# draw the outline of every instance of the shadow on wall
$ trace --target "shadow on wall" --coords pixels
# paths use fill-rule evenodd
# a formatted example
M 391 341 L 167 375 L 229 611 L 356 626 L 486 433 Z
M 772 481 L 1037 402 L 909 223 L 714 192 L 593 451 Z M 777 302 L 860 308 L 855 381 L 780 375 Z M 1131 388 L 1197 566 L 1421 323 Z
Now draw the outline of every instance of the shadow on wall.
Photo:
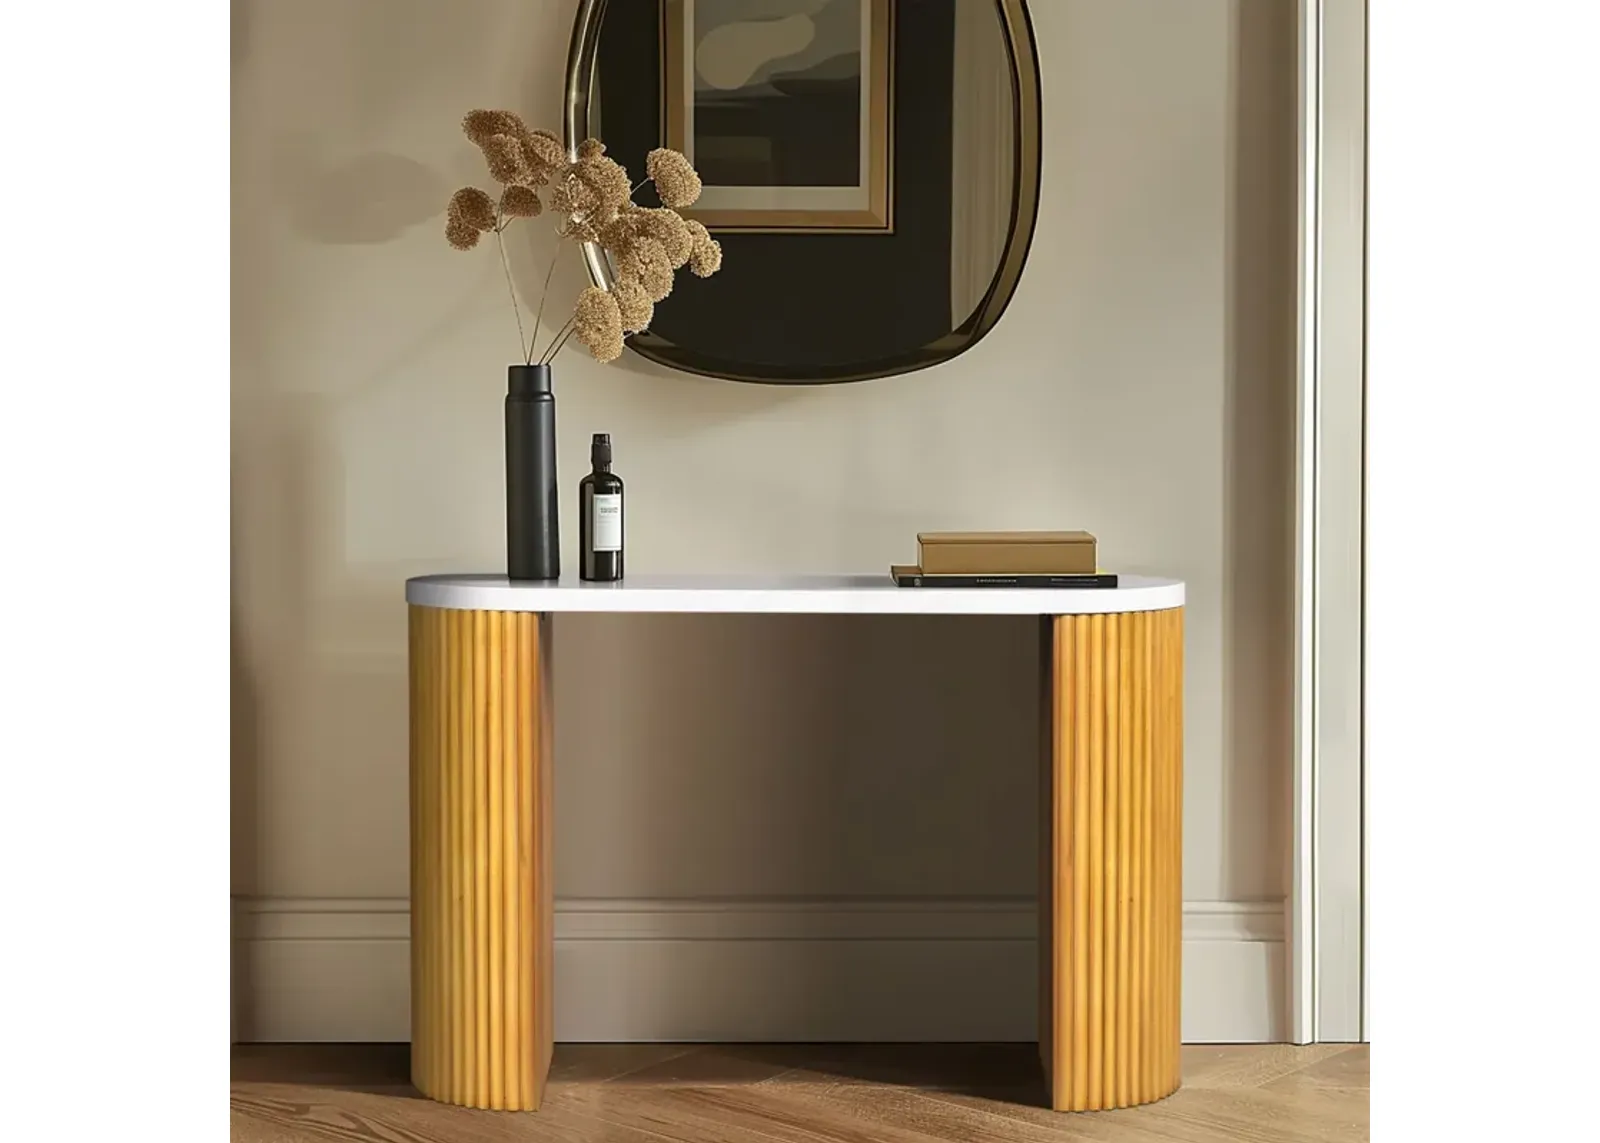
M 1031 896 L 1034 890 L 1032 795 L 1037 782 L 1036 627 L 1032 618 L 937 617 L 674 616 L 557 616 L 557 752 L 561 805 L 581 827 L 556 838 L 561 892 L 578 897 L 818 897 L 822 898 Z M 596 845 L 592 831 L 614 842 Z
M 240 885 L 253 885 L 258 839 L 254 809 L 257 803 L 255 786 L 259 765 L 258 721 L 253 684 L 239 644 L 239 627 L 236 613 L 231 624 L 230 663 L 231 671 L 230 720 L 230 829 L 231 889 L 237 894 Z M 253 990 L 239 987 L 237 982 L 254 980 L 249 943 L 241 940 L 237 928 L 237 916 L 230 913 L 230 967 L 232 986 L 231 1028 L 236 1041 L 243 1030 L 254 1026 Z
M 1278 894 L 1287 893 L 1291 838 L 1287 829 L 1292 751 L 1293 520 L 1296 230 L 1295 199 L 1295 18 L 1291 5 L 1237 5 L 1230 62 L 1227 244 L 1224 545 L 1225 692 L 1221 835 L 1230 836 L 1245 823 L 1266 823 L 1266 852 L 1283 858 L 1272 884 Z M 1231 846 L 1222 854 L 1224 883 L 1260 882 L 1260 850 Z
M 809 900 L 884 909 L 907 897 L 1032 901 L 1036 874 L 1033 797 L 1037 782 L 1036 619 L 673 615 L 669 616 L 558 616 L 555 624 L 557 788 L 561 815 L 555 840 L 558 893 L 567 897 L 744 902 Z M 783 988 L 749 996 L 750 975 L 723 958 L 660 951 L 670 988 L 641 989 L 655 974 L 624 974 L 628 1028 L 727 1030 L 758 1010 L 765 1028 L 848 1028 L 860 1012 L 900 1011 L 902 1032 L 918 1026 L 917 998 L 947 995 L 952 1010 L 964 1010 L 962 980 L 933 979 L 942 965 L 1015 974 L 1017 947 L 1001 941 L 973 942 L 959 956 L 923 941 L 910 956 L 898 942 L 767 941 L 759 980 L 782 979 Z
M 440 214 L 440 206 L 454 189 L 442 174 L 409 157 L 376 151 L 344 159 L 333 159 L 318 152 L 315 136 L 299 133 L 278 139 L 271 159 L 274 173 L 280 181 L 277 192 L 290 226 L 304 241 L 332 245 L 358 245 L 388 242 L 413 226 L 434 223 Z

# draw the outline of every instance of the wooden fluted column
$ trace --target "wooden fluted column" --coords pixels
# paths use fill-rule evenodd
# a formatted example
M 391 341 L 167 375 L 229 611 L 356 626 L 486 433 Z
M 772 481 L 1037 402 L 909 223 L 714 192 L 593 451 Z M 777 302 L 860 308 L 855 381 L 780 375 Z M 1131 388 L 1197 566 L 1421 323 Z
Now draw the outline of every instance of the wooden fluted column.
M 444 609 L 412 605 L 410 609 L 412 1074 L 414 1085 L 429 1098 L 475 1108 L 534 1110 L 541 1102 L 552 1051 L 553 909 L 551 866 L 551 729 L 548 618 L 534 613 Z
M 1060 616 L 1045 621 L 1042 636 L 1044 699 L 1040 905 L 1040 1051 L 1055 1110 L 1109 1109 L 1148 1103 L 1173 1093 L 1180 1083 L 1182 841 L 1182 698 L 1183 610 L 1174 609 L 1125 614 Z

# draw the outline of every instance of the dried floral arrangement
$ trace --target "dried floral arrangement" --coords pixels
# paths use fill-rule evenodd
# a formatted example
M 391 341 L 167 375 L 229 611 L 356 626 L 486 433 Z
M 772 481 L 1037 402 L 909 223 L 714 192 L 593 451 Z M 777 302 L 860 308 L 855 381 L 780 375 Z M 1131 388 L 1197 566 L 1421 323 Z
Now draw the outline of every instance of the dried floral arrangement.
M 553 216 L 559 240 L 598 243 L 611 257 L 615 279 L 610 291 L 592 285 L 580 292 L 570 316 L 537 359 L 547 365 L 574 335 L 599 362 L 610 362 L 621 355 L 625 335 L 648 329 L 656 304 L 671 294 L 676 270 L 686 266 L 699 277 L 709 277 L 721 267 L 721 248 L 701 224 L 677 213 L 698 199 L 702 182 L 683 153 L 663 148 L 648 153 L 646 180 L 634 186 L 625 168 L 606 155 L 603 143 L 585 139 L 572 162 L 560 140 L 551 132 L 528 128 L 516 114 L 502 110 L 472 110 L 463 119 L 463 132 L 482 150 L 490 175 L 502 188 L 497 198 L 477 187 L 461 187 L 449 200 L 445 235 L 452 248 L 470 251 L 490 232 L 498 244 L 526 363 L 534 363 L 534 344 L 524 331 L 519 301 L 506 256 L 503 234 L 516 220 Z M 534 316 L 533 338 L 537 338 L 554 268 L 562 249 L 556 246 Z M 654 209 L 635 204 L 632 197 L 647 181 L 654 184 L 662 206 Z

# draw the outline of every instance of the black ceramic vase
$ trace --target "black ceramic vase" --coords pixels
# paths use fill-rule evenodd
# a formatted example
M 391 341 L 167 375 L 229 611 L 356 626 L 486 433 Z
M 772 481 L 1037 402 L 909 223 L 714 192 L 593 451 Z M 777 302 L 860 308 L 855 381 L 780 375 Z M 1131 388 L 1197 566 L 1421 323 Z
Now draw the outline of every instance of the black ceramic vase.
M 507 574 L 511 580 L 555 580 L 560 576 L 559 531 L 554 398 L 549 365 L 512 365 L 508 371 L 508 392 L 505 402 L 505 450 L 507 542 Z

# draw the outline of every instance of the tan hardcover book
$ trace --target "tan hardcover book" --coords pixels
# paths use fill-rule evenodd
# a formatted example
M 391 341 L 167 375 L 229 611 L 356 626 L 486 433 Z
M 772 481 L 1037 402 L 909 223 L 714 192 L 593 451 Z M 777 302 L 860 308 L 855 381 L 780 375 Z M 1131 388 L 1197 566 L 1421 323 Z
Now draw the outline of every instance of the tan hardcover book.
M 918 533 L 919 565 L 925 574 L 1093 574 L 1097 572 L 1097 543 L 1093 535 L 1080 531 L 1059 532 L 1002 532 Z

